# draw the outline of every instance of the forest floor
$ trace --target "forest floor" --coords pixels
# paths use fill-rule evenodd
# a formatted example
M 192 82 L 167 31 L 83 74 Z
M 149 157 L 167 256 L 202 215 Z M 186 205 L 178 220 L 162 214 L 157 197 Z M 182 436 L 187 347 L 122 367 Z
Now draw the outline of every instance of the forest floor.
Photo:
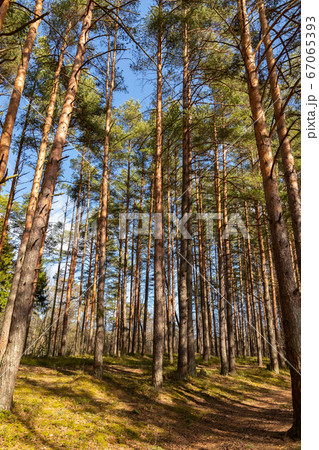
M 292 413 L 289 374 L 287 370 L 275 375 L 265 368 L 258 368 L 254 359 L 238 360 L 237 374 L 225 377 L 219 375 L 219 360 L 212 357 L 207 365 L 198 357 L 198 377 L 183 382 L 176 379 L 173 365 L 165 363 L 165 381 L 163 390 L 158 394 L 150 385 L 152 361 L 150 357 L 128 356 L 124 358 L 105 357 L 104 381 L 98 381 L 92 377 L 92 357 L 81 358 L 71 357 L 42 359 L 24 358 L 20 367 L 14 399 L 13 412 L 0 414 L 0 449 L 8 449 L 213 449 L 270 449 L 279 448 L 300 449 L 300 443 L 291 441 L 284 435 L 291 425 Z

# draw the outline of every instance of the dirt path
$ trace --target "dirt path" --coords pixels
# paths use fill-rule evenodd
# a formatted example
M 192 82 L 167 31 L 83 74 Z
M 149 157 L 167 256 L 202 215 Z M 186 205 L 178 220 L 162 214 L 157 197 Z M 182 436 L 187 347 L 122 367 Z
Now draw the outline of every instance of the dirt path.
M 166 430 L 166 437 L 159 434 L 155 444 L 167 449 L 239 449 L 248 448 L 261 449 L 284 448 L 300 448 L 300 444 L 296 443 L 285 437 L 285 433 L 291 425 L 292 413 L 290 389 L 266 385 L 256 387 L 255 383 L 247 383 L 238 388 L 236 381 L 230 377 L 226 378 L 214 373 L 215 383 L 224 386 L 218 396 L 211 395 L 204 389 L 198 387 L 198 380 L 184 383 L 178 383 L 176 387 L 165 388 L 163 393 L 158 396 L 156 407 L 153 400 L 136 398 L 119 388 L 116 394 L 133 410 L 139 409 L 144 421 L 151 427 L 155 425 Z M 118 376 L 129 369 L 114 364 L 109 370 L 116 372 Z M 239 366 L 242 376 L 245 377 L 245 371 L 250 371 L 251 367 Z M 144 372 L 140 369 L 131 369 L 130 373 L 140 374 Z M 199 379 L 205 382 L 209 378 L 209 374 Z M 207 373 L 207 368 L 198 365 L 198 369 L 204 369 Z M 235 401 L 234 397 L 243 398 Z

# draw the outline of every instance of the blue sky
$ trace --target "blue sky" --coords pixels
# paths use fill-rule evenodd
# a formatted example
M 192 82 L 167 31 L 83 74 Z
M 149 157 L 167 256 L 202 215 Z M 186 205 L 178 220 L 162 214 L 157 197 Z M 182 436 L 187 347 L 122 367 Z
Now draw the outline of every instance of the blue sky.
M 142 106 L 142 111 L 148 109 L 151 96 L 153 92 L 153 84 L 148 80 L 143 79 L 142 73 L 136 73 L 131 70 L 130 65 L 134 56 L 131 48 L 135 48 L 135 44 L 128 44 L 129 49 L 117 64 L 117 67 L 122 71 L 126 88 L 126 92 L 120 91 L 114 92 L 113 105 L 117 107 L 132 98 L 139 100 Z M 13 137 L 8 164 L 8 171 L 9 175 L 13 174 L 16 157 L 14 140 L 20 138 L 21 128 L 18 123 L 19 119 L 23 116 L 28 105 L 28 100 L 22 97 L 20 104 L 18 115 Z M 27 161 L 24 165 L 22 173 L 19 182 L 17 195 L 15 200 L 21 201 L 24 193 L 30 193 L 34 170 L 29 166 Z M 64 208 L 66 201 L 66 194 L 56 197 L 50 217 L 50 222 L 53 223 L 63 219 Z M 72 172 L 69 166 L 71 158 L 76 158 L 77 154 L 75 150 L 71 150 L 66 153 L 70 156 L 64 163 L 64 178 L 68 180 L 72 181 Z M 149 12 L 150 8 L 154 1 L 148 0 L 142 0 L 139 7 L 141 18 Z M 5 112 L 12 92 L 8 91 L 8 95 L 0 97 L 0 109 Z M 2 194 L 9 192 L 11 185 L 10 181 L 2 189 Z M 69 228 L 71 219 L 71 208 L 69 208 L 67 229 Z M 51 278 L 56 270 L 56 266 L 52 266 L 50 272 Z M 36 158 L 36 153 L 34 153 L 34 161 Z M 41 34 L 41 26 L 38 33 Z M 53 137 L 55 132 L 51 130 Z
M 144 79 L 142 74 L 133 72 L 130 67 L 134 55 L 131 49 L 136 46 L 133 43 L 130 49 L 125 53 L 117 63 L 117 67 L 122 71 L 126 88 L 126 92 L 120 91 L 115 91 L 113 98 L 113 106 L 117 107 L 132 98 L 139 100 L 142 105 L 142 110 L 147 110 L 153 90 L 152 84 Z M 28 105 L 28 100 L 22 97 L 13 136 L 8 164 L 8 171 L 9 175 L 13 173 L 16 158 L 14 141 L 20 137 L 21 129 L 18 123 L 19 119 L 24 113 Z M 20 181 L 25 183 L 23 191 L 20 191 L 17 196 L 17 200 L 21 199 L 23 192 L 29 192 L 31 187 L 27 182 L 27 178 L 32 182 L 32 169 L 25 166 L 23 171 L 23 175 Z M 150 0 L 141 0 L 139 9 L 141 17 L 145 16 L 148 12 L 153 2 Z M 8 95 L 0 97 L 0 108 L 5 114 L 12 91 L 8 91 Z M 64 168 L 67 178 L 71 173 L 68 167 L 68 162 L 65 161 Z M 9 192 L 11 183 L 7 183 L 7 185 L 3 187 L 2 192 L 5 193 Z M 69 153 L 69 161 L 76 156 L 76 152 L 71 150 Z M 41 26 L 39 30 L 41 34 Z M 3 115 L 2 120 L 5 120 Z

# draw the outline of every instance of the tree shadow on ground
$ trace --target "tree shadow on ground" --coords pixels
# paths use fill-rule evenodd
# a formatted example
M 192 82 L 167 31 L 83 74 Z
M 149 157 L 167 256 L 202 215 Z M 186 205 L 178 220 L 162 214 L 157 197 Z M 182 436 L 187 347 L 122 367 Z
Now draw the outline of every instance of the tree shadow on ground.
M 23 381 L 29 386 L 41 392 L 44 398 L 48 396 L 67 399 L 71 402 L 69 408 L 75 408 L 78 414 L 82 414 L 85 421 L 87 413 L 98 415 L 107 422 L 107 426 L 119 441 L 131 442 L 132 449 L 146 444 L 170 448 L 212 448 L 228 442 L 239 442 L 238 447 L 252 445 L 256 448 L 273 448 L 284 444 L 284 430 L 289 428 L 292 417 L 291 410 L 283 410 L 278 402 L 289 402 L 289 396 L 285 392 L 271 389 L 271 385 L 261 386 L 252 385 L 254 373 L 250 374 L 251 366 L 241 368 L 242 374 L 247 370 L 247 382 L 241 378 L 224 377 L 214 374 L 183 381 L 175 379 L 171 367 L 168 368 L 163 391 L 158 394 L 151 386 L 151 359 L 129 356 L 117 362 L 115 358 L 106 359 L 103 381 L 92 378 L 92 367 L 83 360 L 81 368 L 83 375 L 79 374 L 78 367 L 74 368 L 70 359 L 67 366 L 62 367 L 54 366 L 57 373 L 67 378 L 66 382 L 50 383 L 44 377 L 36 380 L 24 376 Z M 78 385 L 82 377 L 98 390 L 99 396 L 94 395 Z M 37 432 L 37 436 L 42 444 L 54 449 L 61 448 L 51 444 Z M 32 432 L 32 420 L 17 417 Z M 264 381 L 259 370 L 257 376 L 259 382 Z M 291 445 L 285 441 L 285 449 Z M 113 422 L 108 419 L 108 415 L 112 416 Z M 253 403 L 258 395 L 258 402 Z

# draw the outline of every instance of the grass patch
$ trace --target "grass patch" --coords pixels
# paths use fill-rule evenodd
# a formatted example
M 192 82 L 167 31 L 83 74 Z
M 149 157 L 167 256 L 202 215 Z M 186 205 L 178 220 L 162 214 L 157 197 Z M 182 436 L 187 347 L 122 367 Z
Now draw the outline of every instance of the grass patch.
M 288 429 L 291 415 L 291 407 L 289 394 L 290 384 L 288 373 L 284 371 L 279 375 L 258 367 L 254 358 L 247 362 L 239 360 L 236 375 L 224 377 L 219 374 L 219 360 L 213 356 L 206 364 L 201 357 L 197 357 L 198 372 L 201 368 L 206 372 L 185 381 L 178 380 L 176 376 L 177 355 L 174 359 L 174 364 L 170 364 L 165 354 L 165 379 L 163 391 L 156 392 L 151 385 L 152 358 L 129 355 L 119 358 L 106 356 L 103 382 L 92 378 L 92 357 L 23 358 L 17 382 L 12 413 L 0 413 L 0 448 L 25 449 L 45 448 L 56 449 L 70 448 L 74 449 L 137 448 L 153 449 L 189 447 L 202 440 L 212 439 L 212 445 L 222 445 L 227 438 L 231 442 L 242 434 L 246 447 L 258 445 L 264 438 L 261 432 L 267 425 L 263 401 L 266 397 L 269 404 L 278 409 L 277 429 Z M 253 436 L 242 430 L 246 422 L 256 428 Z M 229 423 L 229 431 L 224 429 Z M 277 401 L 275 396 L 281 394 Z

